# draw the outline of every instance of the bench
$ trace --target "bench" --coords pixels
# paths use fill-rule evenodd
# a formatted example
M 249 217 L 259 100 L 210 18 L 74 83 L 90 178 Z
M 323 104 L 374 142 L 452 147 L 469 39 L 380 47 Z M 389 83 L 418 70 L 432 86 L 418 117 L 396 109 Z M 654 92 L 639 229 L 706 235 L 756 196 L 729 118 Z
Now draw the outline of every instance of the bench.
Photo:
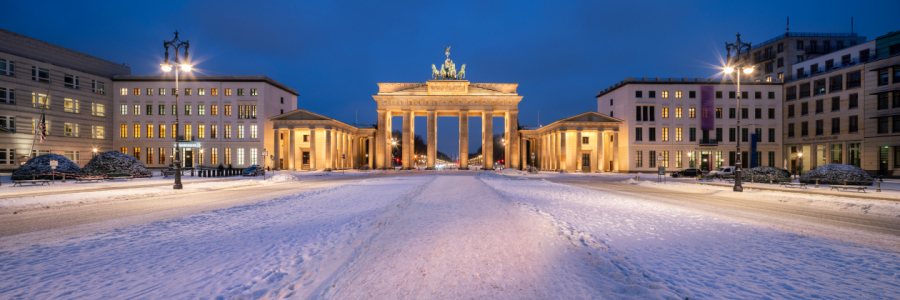
M 45 183 L 49 185 L 51 181 L 52 180 L 36 179 L 32 179 L 30 180 L 13 180 L 14 184 L 13 186 L 19 185 L 21 187 L 23 182 L 24 183 L 30 183 L 33 185 L 38 184 L 36 183 L 41 183 L 41 185 L 44 185 Z
M 81 176 L 83 177 L 79 177 L 75 178 L 77 184 L 79 182 L 90 181 L 94 181 L 101 182 L 106 179 L 102 176 Z
M 169 176 L 173 176 L 177 173 L 173 170 L 163 170 L 165 171 L 161 171 L 161 172 L 164 177 L 164 178 L 168 178 Z
M 831 189 L 833 190 L 837 189 L 841 189 L 845 191 L 848 189 L 857 189 L 857 192 L 861 191 L 865 193 L 867 187 L 863 186 L 858 186 L 840 185 L 831 185 Z
M 110 173 L 112 174 L 107 174 L 106 177 L 108 180 L 113 181 L 117 179 L 132 180 L 133 180 L 134 177 L 133 176 L 129 174 L 117 173 Z
M 781 181 L 780 186 L 789 187 L 794 187 L 807 188 L 807 184 L 805 183 L 800 183 L 786 182 L 782 182 Z

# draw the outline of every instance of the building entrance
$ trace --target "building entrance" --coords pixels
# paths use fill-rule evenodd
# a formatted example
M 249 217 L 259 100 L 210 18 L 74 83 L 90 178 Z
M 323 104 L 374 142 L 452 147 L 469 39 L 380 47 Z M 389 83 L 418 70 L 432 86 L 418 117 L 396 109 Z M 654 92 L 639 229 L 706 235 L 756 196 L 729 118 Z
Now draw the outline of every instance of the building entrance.
M 707 172 L 711 171 L 710 170 L 710 156 L 709 152 L 705 151 L 701 152 L 701 162 L 700 166 L 702 171 Z
M 184 160 L 183 166 L 186 168 L 192 168 L 193 166 L 193 149 L 184 149 Z

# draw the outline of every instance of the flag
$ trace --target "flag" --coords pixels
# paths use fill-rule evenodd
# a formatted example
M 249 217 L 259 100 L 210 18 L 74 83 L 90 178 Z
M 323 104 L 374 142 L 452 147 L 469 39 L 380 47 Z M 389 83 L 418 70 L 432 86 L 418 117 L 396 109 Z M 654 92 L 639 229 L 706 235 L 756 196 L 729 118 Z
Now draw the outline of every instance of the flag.
M 41 143 L 43 143 L 45 139 L 46 135 L 45 116 L 43 113 L 42 114 L 39 126 L 40 135 L 40 139 Z

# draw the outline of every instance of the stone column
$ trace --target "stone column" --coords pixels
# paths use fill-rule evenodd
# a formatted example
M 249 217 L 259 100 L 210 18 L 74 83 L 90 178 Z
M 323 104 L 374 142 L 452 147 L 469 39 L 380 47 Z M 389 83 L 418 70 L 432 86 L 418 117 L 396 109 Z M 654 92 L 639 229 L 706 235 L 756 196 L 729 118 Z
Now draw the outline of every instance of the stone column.
M 523 157 L 527 158 L 525 162 L 519 162 L 519 169 L 525 169 L 525 166 L 529 164 L 527 160 L 529 150 L 527 147 L 527 141 L 525 140 L 520 140 L 520 145 L 518 153 L 519 153 L 519 158 Z
M 272 168 L 274 170 L 278 170 L 279 168 L 279 163 L 281 156 L 280 154 L 281 150 L 281 144 L 280 133 L 281 133 L 279 128 L 274 129 L 274 160 Z
M 503 139 L 506 145 L 500 144 L 504 146 L 503 152 L 504 162 L 503 164 L 504 168 L 509 168 L 512 164 L 512 155 L 511 153 L 514 148 L 512 146 L 510 132 L 510 123 L 509 112 L 503 112 L 504 124 Z
M 607 141 L 608 139 L 605 131 L 597 132 L 598 140 L 597 144 L 598 156 L 598 170 L 605 172 L 607 171 L 608 162 L 607 155 Z
M 611 170 L 617 172 L 620 170 L 619 163 L 619 151 L 618 146 L 619 140 L 617 131 L 612 132 L 612 150 L 611 148 L 613 164 L 613 170 Z
M 549 157 L 548 161 L 550 170 L 557 170 L 558 156 L 558 152 L 556 148 L 557 144 L 557 136 L 556 131 L 549 133 L 548 140 L 549 138 Z
M 469 157 L 468 142 L 468 128 L 469 130 L 468 121 L 468 111 L 460 111 L 459 114 L 459 165 L 459 170 L 468 170 L 468 161 Z
M 518 132 L 518 111 L 511 111 L 509 114 L 509 142 L 512 146 L 511 150 L 512 149 L 517 149 L 521 143 L 520 138 Z M 512 161 L 512 168 L 522 169 L 522 167 L 526 164 L 522 163 L 522 158 L 520 153 L 516 151 L 511 151 L 511 156 L 510 161 Z
M 373 148 L 370 141 L 369 155 L 377 162 L 377 165 L 372 165 L 370 162 L 370 166 L 374 169 L 386 168 L 390 167 L 390 128 L 389 120 L 390 118 L 390 113 L 382 110 L 377 110 L 377 124 L 378 128 L 375 136 L 376 140 L 375 147 Z
M 427 113 L 427 152 L 426 156 L 427 162 L 426 168 L 430 170 L 435 169 L 435 162 L 437 150 L 436 149 L 436 121 L 437 117 L 434 110 L 429 110 Z
M 325 152 L 323 164 L 322 169 L 324 170 L 328 170 L 333 168 L 332 160 L 333 148 L 332 150 L 333 142 L 333 133 L 331 129 L 326 128 L 324 131 L 325 139 Z
M 571 146 L 568 140 L 568 129 L 560 133 L 560 155 L 561 153 L 560 163 L 561 169 L 565 170 L 565 172 L 574 172 L 574 165 L 575 159 L 569 156 L 568 150 Z
M 316 170 L 317 168 L 317 158 L 316 153 L 317 155 L 316 142 L 316 128 L 311 126 L 310 131 L 310 161 L 309 170 Z
M 482 113 L 483 123 L 483 148 L 482 146 L 483 152 L 483 169 L 493 169 L 493 112 L 487 111 Z
M 374 163 L 374 156 L 375 158 L 374 149 L 375 151 L 373 140 L 370 136 L 366 140 L 368 145 L 367 160 L 370 167 L 370 168 L 374 168 L 373 161 Z
M 402 153 L 401 157 L 402 169 L 407 170 L 411 168 L 413 160 L 414 151 L 413 147 L 414 147 L 413 141 L 414 137 L 413 133 L 414 127 L 414 114 L 410 111 L 402 111 L 403 124 L 402 125 Z
M 291 127 L 288 131 L 289 139 L 288 159 L 287 168 L 290 170 L 295 170 L 295 162 L 296 156 L 295 150 L 296 146 L 295 139 L 295 129 Z
M 575 142 L 574 140 L 575 146 L 575 156 L 572 160 L 574 161 L 575 165 L 573 171 L 582 170 L 583 161 L 582 152 L 583 146 L 582 139 L 583 129 L 577 128 L 575 134 Z

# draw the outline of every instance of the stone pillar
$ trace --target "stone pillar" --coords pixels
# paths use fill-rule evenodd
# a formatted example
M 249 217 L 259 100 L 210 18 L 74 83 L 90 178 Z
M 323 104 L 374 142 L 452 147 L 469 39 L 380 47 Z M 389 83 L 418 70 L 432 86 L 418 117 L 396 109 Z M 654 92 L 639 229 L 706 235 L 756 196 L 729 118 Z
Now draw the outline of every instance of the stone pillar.
M 504 160 L 503 164 L 504 168 L 509 168 L 512 164 L 512 153 L 514 148 L 512 147 L 513 145 L 511 141 L 510 130 L 510 121 L 509 112 L 503 112 L 504 124 L 503 139 L 505 142 L 505 146 L 502 142 L 501 144 L 505 148 L 503 149 L 504 153 L 503 156 Z
M 493 169 L 493 112 L 487 111 L 482 113 L 483 122 L 483 145 L 482 147 L 483 151 L 482 159 L 483 165 L 483 169 L 487 170 L 489 169 Z
M 374 149 L 375 151 L 373 140 L 370 136 L 366 140 L 368 145 L 367 160 L 370 168 L 374 168 L 374 156 L 375 158 Z
M 572 160 L 574 161 L 575 165 L 573 171 L 582 170 L 583 161 L 582 152 L 583 146 L 582 139 L 583 133 L 583 129 L 579 128 L 580 129 L 576 129 L 575 136 L 574 147 L 575 145 L 575 156 Z
M 565 170 L 565 172 L 573 172 L 575 159 L 569 156 L 568 150 L 571 146 L 568 140 L 568 130 L 560 132 L 560 163 L 561 169 Z
M 551 132 L 548 137 L 549 141 L 549 157 L 548 161 L 550 170 L 557 170 L 558 156 L 558 152 L 556 147 L 557 145 L 557 136 L 556 132 Z
M 278 170 L 280 165 L 279 166 L 279 162 L 281 158 L 280 151 L 281 153 L 281 141 L 280 137 L 281 131 L 277 127 L 274 131 L 274 160 L 272 168 L 274 170 Z
M 373 148 L 370 141 L 369 155 L 374 158 L 377 165 L 370 165 L 373 169 L 390 168 L 390 151 L 391 147 L 390 140 L 391 135 L 390 122 L 390 112 L 378 110 L 377 123 L 378 128 L 375 136 L 376 140 L 375 147 Z
M 414 128 L 414 114 L 410 111 L 402 111 L 402 117 L 403 121 L 402 128 L 402 153 L 401 157 L 402 169 L 407 170 L 411 168 L 414 154 L 413 144 L 414 134 L 413 132 Z
M 517 149 L 521 143 L 520 138 L 518 132 L 518 111 L 511 111 L 509 114 L 509 142 L 512 146 L 511 150 L 512 149 Z M 522 161 L 522 157 L 520 153 L 516 151 L 512 151 L 510 161 L 512 161 L 511 167 L 514 168 L 521 169 L 525 165 Z
M 817 144 L 812 143 L 814 144 L 810 144 L 809 159 L 805 160 L 808 162 L 809 170 L 814 170 L 817 166 L 818 161 Z
M 426 168 L 430 170 L 435 169 L 436 152 L 437 154 L 436 145 L 436 134 L 437 136 L 436 121 L 437 117 L 434 110 L 429 110 L 427 113 L 427 152 L 426 156 L 427 162 Z
M 519 162 L 519 169 L 523 169 L 524 170 L 526 165 L 530 164 L 527 160 L 529 150 L 527 147 L 527 141 L 525 140 L 520 140 L 520 146 L 518 151 L 519 155 L 520 158 L 525 157 L 527 161 L 523 162 Z
M 289 136 L 288 162 L 286 163 L 286 167 L 290 170 L 295 170 L 295 162 L 296 156 L 295 150 L 296 146 L 295 139 L 295 128 L 291 128 L 287 131 Z
M 332 160 L 333 148 L 333 133 L 331 129 L 324 129 L 325 141 L 325 153 L 324 160 L 322 168 L 324 170 L 328 170 L 333 168 Z
M 311 126 L 310 131 L 310 161 L 309 170 L 313 171 L 317 169 L 317 162 L 316 135 L 316 128 Z
M 605 131 L 597 133 L 598 139 L 597 147 L 598 153 L 598 169 L 604 172 L 608 171 L 608 164 L 607 152 L 608 138 Z
M 611 148 L 613 164 L 613 170 L 611 171 L 617 172 L 620 170 L 619 163 L 619 151 L 618 146 L 619 140 L 617 131 L 612 132 L 612 150 Z
M 459 168 L 461 170 L 468 170 L 468 162 L 469 156 L 468 135 L 468 111 L 460 111 L 459 115 Z

